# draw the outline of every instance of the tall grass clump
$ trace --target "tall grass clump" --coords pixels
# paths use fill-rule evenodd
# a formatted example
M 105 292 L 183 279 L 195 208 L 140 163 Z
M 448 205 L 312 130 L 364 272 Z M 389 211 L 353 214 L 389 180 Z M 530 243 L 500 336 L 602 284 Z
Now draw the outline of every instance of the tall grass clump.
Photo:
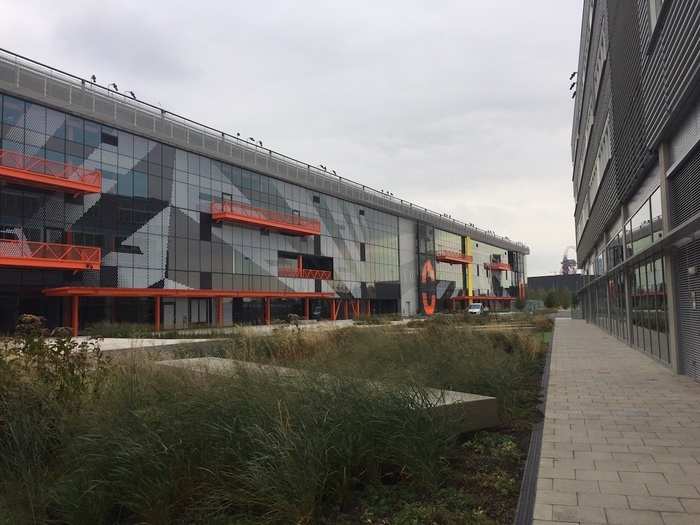
M 369 487 L 400 483 L 418 492 L 434 490 L 441 482 L 457 435 L 449 422 L 432 410 L 421 388 L 409 385 L 386 387 L 346 378 L 329 379 L 312 371 L 293 377 L 278 377 L 250 372 L 228 377 L 203 375 L 161 367 L 147 361 L 104 362 L 97 351 L 80 367 L 81 387 L 65 389 L 56 378 L 41 382 L 33 366 L 26 367 L 17 345 L 3 353 L 0 428 L 0 507 L 13 523 L 65 523 L 78 524 L 111 523 L 317 523 L 352 506 L 355 496 Z M 54 343 L 43 339 L 45 352 Z M 70 355 L 82 353 L 76 346 Z
M 326 372 L 336 376 L 373 379 L 394 384 L 417 384 L 428 387 L 493 396 L 498 399 L 501 418 L 506 425 L 526 428 L 535 415 L 540 392 L 539 380 L 542 368 L 545 348 L 542 339 L 521 331 L 492 331 L 484 332 L 465 330 L 460 321 L 450 322 L 447 315 L 444 321 L 422 323 L 421 328 L 384 327 L 371 329 L 351 328 L 319 333 L 288 332 L 277 334 L 273 337 L 241 337 L 223 351 L 217 346 L 218 351 L 208 344 L 191 346 L 189 350 L 193 355 L 205 355 L 210 351 L 219 356 L 291 366 Z

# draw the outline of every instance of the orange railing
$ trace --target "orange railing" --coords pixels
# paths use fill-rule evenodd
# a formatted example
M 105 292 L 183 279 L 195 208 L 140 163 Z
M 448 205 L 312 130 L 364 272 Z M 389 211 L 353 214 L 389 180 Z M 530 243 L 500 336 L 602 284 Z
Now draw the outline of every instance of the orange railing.
M 331 280 L 332 278 L 332 272 L 325 270 L 308 269 L 292 267 L 280 267 L 278 270 L 278 276 L 283 277 L 289 277 L 310 279 Z
M 468 264 L 472 263 L 473 259 L 472 255 L 466 255 L 460 252 L 448 250 L 441 250 L 436 253 L 436 259 L 441 262 L 444 262 L 452 264 Z
M 223 200 L 211 202 L 211 211 L 213 219 L 217 221 L 230 221 L 263 227 L 289 233 L 308 235 L 319 235 L 321 229 L 319 220 L 305 217 L 300 215 L 274 211 L 256 207 L 236 201 Z
M 484 263 L 484 267 L 493 271 L 509 271 L 511 270 L 511 266 L 507 263 L 501 262 L 491 262 L 489 263 Z
M 99 193 L 101 189 L 101 172 L 97 170 L 90 170 L 77 166 L 27 155 L 14 151 L 0 149 L 0 177 L 16 183 L 63 189 L 79 193 Z
M 6 266 L 24 268 L 77 270 L 96 270 L 100 268 L 101 258 L 101 248 L 84 246 L 17 240 L 0 239 L 0 266 Z

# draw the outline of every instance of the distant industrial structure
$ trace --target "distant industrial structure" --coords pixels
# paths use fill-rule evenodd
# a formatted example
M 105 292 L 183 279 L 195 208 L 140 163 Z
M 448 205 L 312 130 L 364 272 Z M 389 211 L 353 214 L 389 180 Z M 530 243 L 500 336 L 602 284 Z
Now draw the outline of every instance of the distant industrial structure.
M 582 274 L 573 274 L 566 274 L 528 277 L 528 288 L 530 291 L 541 290 L 556 290 L 565 289 L 573 293 L 575 293 L 585 285 L 585 276 Z
M 577 266 L 575 257 L 569 257 L 569 253 L 572 252 L 575 254 L 576 246 L 568 246 L 565 250 L 562 258 L 561 267 L 561 275 L 569 275 L 577 273 Z

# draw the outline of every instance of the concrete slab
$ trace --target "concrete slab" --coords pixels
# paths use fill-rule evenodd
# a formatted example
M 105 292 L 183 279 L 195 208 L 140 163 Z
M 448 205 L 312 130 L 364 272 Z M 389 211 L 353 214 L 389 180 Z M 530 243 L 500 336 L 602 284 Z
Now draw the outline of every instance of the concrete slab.
M 123 350 L 133 349 L 150 348 L 187 343 L 194 343 L 211 341 L 211 339 L 195 339 L 191 338 L 173 339 L 145 338 L 102 338 L 99 345 L 102 351 Z M 74 339 L 79 342 L 91 340 L 89 337 L 80 336 Z
M 462 431 L 466 432 L 495 427 L 500 424 L 498 416 L 498 407 L 496 398 L 460 392 L 427 388 L 425 392 L 433 410 L 438 410 L 447 415 L 454 421 L 458 423 Z M 209 357 L 157 361 L 158 365 L 184 369 L 197 373 L 223 375 L 235 375 L 241 373 L 256 373 L 286 377 L 298 377 L 306 372 L 302 370 L 222 358 Z M 381 383 L 368 383 L 368 385 L 381 386 Z M 324 374 L 320 377 L 326 377 L 330 380 L 332 376 Z

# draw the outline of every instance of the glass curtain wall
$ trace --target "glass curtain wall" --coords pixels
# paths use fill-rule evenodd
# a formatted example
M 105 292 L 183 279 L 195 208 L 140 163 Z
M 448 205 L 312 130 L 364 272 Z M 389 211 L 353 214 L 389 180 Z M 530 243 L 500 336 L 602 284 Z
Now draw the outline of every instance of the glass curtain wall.
M 465 295 L 464 288 L 464 276 L 463 265 L 459 264 L 451 264 L 444 262 L 437 262 L 436 270 L 438 282 L 438 297 L 440 301 L 440 309 L 446 309 L 451 306 L 447 303 L 448 298 L 460 295 Z M 442 251 L 448 251 L 462 253 L 462 237 L 458 235 L 440 230 L 435 229 L 435 248 L 437 255 Z
M 640 350 L 666 363 L 670 363 L 668 336 L 667 308 L 664 265 L 662 256 L 645 261 L 635 266 L 632 270 L 630 281 L 631 285 L 632 311 L 631 315 L 632 323 L 631 343 Z

